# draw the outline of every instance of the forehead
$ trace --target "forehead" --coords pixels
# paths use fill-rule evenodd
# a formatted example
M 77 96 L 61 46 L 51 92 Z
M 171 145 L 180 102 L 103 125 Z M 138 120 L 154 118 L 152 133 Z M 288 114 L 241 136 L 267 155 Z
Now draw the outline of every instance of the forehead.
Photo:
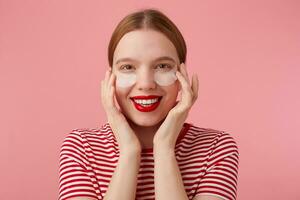
M 177 55 L 176 49 L 172 42 L 163 34 L 157 31 L 153 30 L 136 30 L 125 34 L 121 39 L 118 44 L 115 50 L 114 55 L 114 64 L 116 60 L 124 57 L 127 57 L 144 62 L 155 60 L 156 58 L 165 56 L 173 58 L 175 61 L 179 62 L 179 59 Z

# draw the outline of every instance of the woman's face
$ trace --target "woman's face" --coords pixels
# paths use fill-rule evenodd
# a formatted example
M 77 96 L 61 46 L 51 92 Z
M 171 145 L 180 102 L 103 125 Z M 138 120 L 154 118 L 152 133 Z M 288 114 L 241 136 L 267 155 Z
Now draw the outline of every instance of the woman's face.
M 178 80 L 173 80 L 170 77 L 170 73 L 176 71 L 180 63 L 175 47 L 167 37 L 158 31 L 150 30 L 138 30 L 127 33 L 123 36 L 119 42 L 115 50 L 113 60 L 113 73 L 117 75 L 118 84 L 116 84 L 116 98 L 123 114 L 131 121 L 140 126 L 152 126 L 156 125 L 166 117 L 171 108 L 175 105 L 178 93 L 180 88 Z M 141 100 L 145 98 L 148 100 Z

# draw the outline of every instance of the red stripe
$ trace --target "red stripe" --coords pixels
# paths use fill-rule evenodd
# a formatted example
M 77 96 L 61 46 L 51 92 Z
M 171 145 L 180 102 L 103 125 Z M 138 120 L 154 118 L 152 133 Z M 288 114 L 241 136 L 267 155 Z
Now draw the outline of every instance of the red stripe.
M 236 188 L 238 161 L 238 151 L 237 146 L 234 140 L 228 133 L 208 128 L 202 128 L 186 123 L 177 140 L 175 152 L 187 195 L 191 197 L 195 194 L 196 190 L 204 188 L 206 193 L 217 194 L 228 199 L 232 199 L 231 195 L 236 195 Z M 86 186 L 93 188 L 93 190 L 85 190 L 96 194 L 90 197 L 96 198 L 97 196 L 93 187 L 92 178 L 95 179 L 98 186 L 97 190 L 103 189 L 103 193 L 107 191 L 110 180 L 113 174 L 118 161 L 119 155 L 118 146 L 114 136 L 107 122 L 99 129 L 74 129 L 66 138 L 61 147 L 60 162 L 60 177 L 65 176 L 64 179 L 60 178 L 60 183 L 73 184 L 68 187 L 74 189 L 67 193 L 70 194 L 75 191 L 79 192 L 84 190 L 76 190 L 75 187 Z M 141 154 L 140 170 L 137 179 L 138 180 L 136 198 L 147 197 L 150 199 L 154 199 L 154 193 L 149 191 L 154 189 L 154 165 L 153 152 L 149 151 Z M 214 187 L 204 185 L 207 183 L 214 183 L 229 189 L 230 191 L 226 191 L 218 186 Z M 77 174 L 70 175 L 75 172 L 79 173 L 86 178 L 76 178 Z M 60 190 L 60 195 L 64 194 L 67 188 Z M 210 172 L 204 171 L 212 166 L 213 168 Z M 68 178 L 75 178 L 77 179 L 63 182 Z M 69 197 L 78 197 L 81 195 L 73 195 Z M 82 167 L 82 169 L 74 169 L 74 167 Z M 218 189 L 216 192 L 209 189 Z M 209 181 L 204 178 L 214 179 Z M 213 158 L 217 153 L 221 154 Z M 226 184 L 219 182 L 223 180 Z M 60 184 L 60 189 L 64 186 Z M 213 163 L 208 165 L 209 161 Z M 147 192 L 142 195 L 141 192 Z M 84 194 L 80 196 L 89 196 Z M 85 170 L 87 168 L 92 170 Z
M 234 200 L 232 197 L 220 192 L 209 190 L 202 190 L 204 191 L 200 191 L 202 192 L 198 194 L 205 193 L 216 194 L 226 198 L 226 199 L 230 200 Z
M 78 195 L 71 195 L 66 198 L 67 197 L 60 197 L 59 200 L 65 200 L 75 197 L 87 197 L 96 198 L 97 200 L 97 197 L 93 195 L 90 195 L 86 194 L 82 195 L 78 194 L 80 195 L 76 194 Z

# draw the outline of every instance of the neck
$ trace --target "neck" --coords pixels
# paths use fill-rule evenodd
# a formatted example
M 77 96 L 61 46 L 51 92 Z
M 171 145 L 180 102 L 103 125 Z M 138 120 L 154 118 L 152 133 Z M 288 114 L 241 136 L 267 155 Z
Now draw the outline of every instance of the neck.
M 128 120 L 129 124 L 135 133 L 139 140 L 141 144 L 143 150 L 144 149 L 153 148 L 153 139 L 155 134 L 163 121 L 153 126 L 141 126 L 136 124 L 130 120 Z

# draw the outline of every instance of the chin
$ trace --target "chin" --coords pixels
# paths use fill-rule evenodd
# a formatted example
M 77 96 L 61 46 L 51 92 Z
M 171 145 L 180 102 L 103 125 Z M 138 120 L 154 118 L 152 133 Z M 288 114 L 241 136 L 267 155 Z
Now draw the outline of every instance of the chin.
M 144 118 L 133 118 L 135 119 L 130 119 L 131 122 L 139 126 L 148 127 L 156 126 L 157 125 L 161 123 L 164 119 L 152 119 L 146 118 L 148 119 Z

